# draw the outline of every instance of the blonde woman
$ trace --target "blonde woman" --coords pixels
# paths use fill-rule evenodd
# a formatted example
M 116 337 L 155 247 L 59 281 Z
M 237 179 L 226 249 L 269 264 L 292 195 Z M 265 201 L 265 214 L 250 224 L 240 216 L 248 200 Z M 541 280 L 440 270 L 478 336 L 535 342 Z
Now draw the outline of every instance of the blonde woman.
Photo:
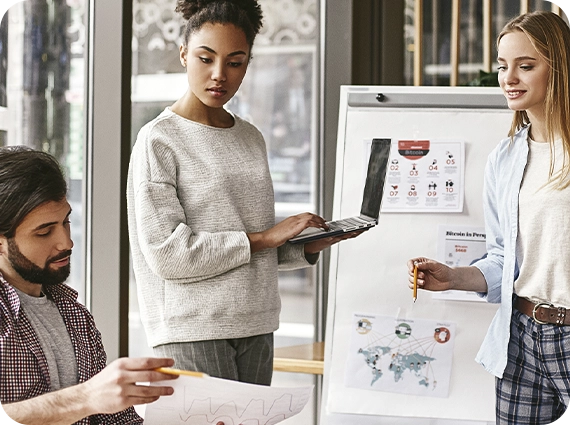
M 550 424 L 564 413 L 570 401 L 570 310 L 570 269 L 567 265 L 570 254 L 570 78 L 570 29 L 563 19 L 551 12 L 533 12 L 516 17 L 504 27 L 497 40 L 499 82 L 514 117 L 509 136 L 499 144 L 489 156 L 485 173 L 484 204 L 488 256 L 471 266 L 452 268 L 426 258 L 413 258 L 408 263 L 410 285 L 413 280 L 414 265 L 418 266 L 418 287 L 436 292 L 449 289 L 477 291 L 490 302 L 501 304 L 477 356 L 477 361 L 496 377 L 496 416 L 498 425 Z

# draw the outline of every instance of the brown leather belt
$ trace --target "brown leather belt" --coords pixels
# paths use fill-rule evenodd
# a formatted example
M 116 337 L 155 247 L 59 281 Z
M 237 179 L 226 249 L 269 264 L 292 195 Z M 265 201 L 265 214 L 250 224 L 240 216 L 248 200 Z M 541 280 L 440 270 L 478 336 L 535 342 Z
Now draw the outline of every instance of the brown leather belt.
M 514 308 L 535 320 L 536 323 L 541 324 L 554 324 L 559 326 L 570 325 L 570 313 L 567 315 L 567 309 L 562 307 L 556 307 L 551 304 L 542 302 L 536 304 L 524 298 L 517 297 L 514 303 Z

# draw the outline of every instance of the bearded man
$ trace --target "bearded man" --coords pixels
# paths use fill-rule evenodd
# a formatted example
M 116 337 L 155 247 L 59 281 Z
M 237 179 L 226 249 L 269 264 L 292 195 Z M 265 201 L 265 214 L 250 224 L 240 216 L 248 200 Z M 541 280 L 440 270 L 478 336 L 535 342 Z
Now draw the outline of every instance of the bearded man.
M 136 383 L 170 379 L 174 376 L 158 372 L 155 368 L 173 366 L 173 360 L 166 358 L 121 358 L 106 366 L 106 357 L 100 334 L 89 311 L 77 301 L 77 292 L 64 283 L 70 272 L 70 259 L 73 243 L 70 237 L 70 206 L 66 198 L 67 184 L 57 161 L 48 154 L 20 146 L 0 148 L 0 401 L 7 414 L 18 422 L 28 424 L 139 424 L 143 422 L 131 406 L 154 401 L 163 395 L 172 394 L 172 387 L 140 385 Z

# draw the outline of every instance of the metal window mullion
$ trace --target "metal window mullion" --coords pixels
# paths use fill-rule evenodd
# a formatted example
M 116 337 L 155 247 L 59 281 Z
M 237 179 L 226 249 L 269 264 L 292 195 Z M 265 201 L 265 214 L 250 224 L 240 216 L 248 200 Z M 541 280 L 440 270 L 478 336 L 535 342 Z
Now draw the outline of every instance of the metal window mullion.
M 491 0 L 483 0 L 483 56 L 484 72 L 492 72 L 492 65 L 493 61 L 492 56 L 493 47 L 492 36 L 492 13 L 493 13 Z
M 86 95 L 86 136 L 84 185 L 85 201 L 85 260 L 86 304 L 93 315 L 101 333 L 109 361 L 120 357 L 121 335 L 120 304 L 121 236 L 121 198 L 125 196 L 121 191 L 121 107 L 122 19 L 123 2 L 114 0 L 91 0 L 88 6 L 88 31 Z
M 452 7 L 451 48 L 451 65 L 450 86 L 457 86 L 459 78 L 460 41 L 461 19 L 461 0 L 452 0 Z
M 465 44 L 467 51 L 467 55 L 466 59 L 467 63 L 475 63 L 477 60 L 476 42 L 477 38 L 477 33 L 479 29 L 477 12 L 478 6 L 478 2 L 472 1 L 468 2 L 467 31 L 467 41 Z
M 323 0 L 319 1 L 320 11 L 319 70 L 319 163 L 319 180 L 318 184 L 319 196 L 319 213 L 325 217 L 332 217 L 335 168 L 340 96 L 339 86 L 352 81 L 351 66 L 353 33 L 352 24 L 353 7 L 351 2 L 344 0 Z M 328 301 L 328 288 L 330 257 L 330 250 L 326 250 L 318 264 L 317 285 L 317 303 L 316 338 L 318 342 L 324 340 Z M 317 424 L 322 414 L 323 418 L 327 409 L 321 408 L 321 399 L 326 399 L 327 395 L 322 392 L 323 379 L 318 376 L 316 387 L 316 417 L 313 423 Z
M 415 30 L 414 41 L 414 86 L 421 86 L 423 83 L 423 5 L 423 0 L 415 0 L 414 11 L 414 26 Z
M 435 66 L 439 64 L 439 57 L 438 53 L 439 47 L 439 0 L 432 0 L 432 13 L 431 11 L 432 19 L 432 56 L 433 54 L 432 62 Z M 437 85 L 438 81 L 438 76 L 435 72 L 432 77 L 432 85 Z

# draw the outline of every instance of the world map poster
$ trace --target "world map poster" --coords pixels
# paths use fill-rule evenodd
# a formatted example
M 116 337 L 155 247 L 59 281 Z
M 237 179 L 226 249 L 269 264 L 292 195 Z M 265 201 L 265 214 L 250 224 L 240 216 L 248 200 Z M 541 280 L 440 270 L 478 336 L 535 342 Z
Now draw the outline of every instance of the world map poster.
M 448 397 L 456 325 L 451 322 L 440 322 L 435 320 L 415 319 L 400 319 L 395 317 L 355 313 L 353 317 L 353 323 L 345 377 L 345 386 L 369 390 L 391 392 L 434 397 Z

